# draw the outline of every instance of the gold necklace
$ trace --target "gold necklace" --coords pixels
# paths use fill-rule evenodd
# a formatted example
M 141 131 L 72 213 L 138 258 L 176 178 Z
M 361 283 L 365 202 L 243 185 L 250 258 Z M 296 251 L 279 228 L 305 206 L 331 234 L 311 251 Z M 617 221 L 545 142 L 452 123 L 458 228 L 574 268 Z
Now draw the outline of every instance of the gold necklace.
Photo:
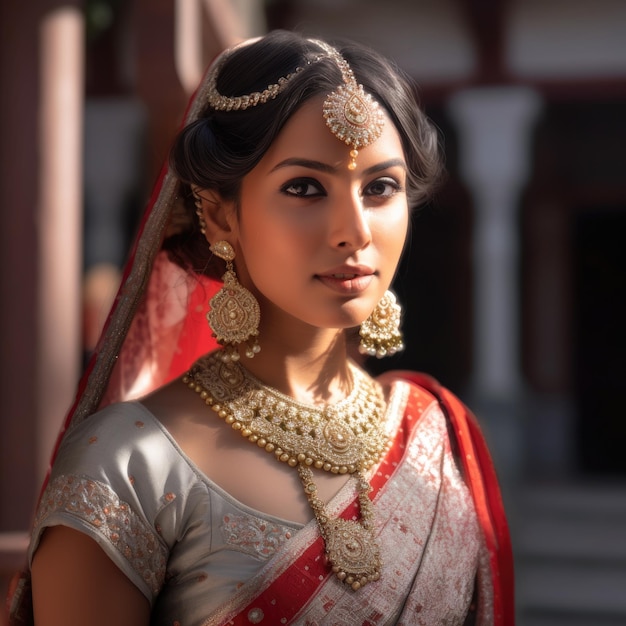
M 271 453 L 280 461 L 297 468 L 306 495 L 325 543 L 326 556 L 334 573 L 355 590 L 380 577 L 381 562 L 380 549 L 375 538 L 373 505 L 369 497 L 371 488 L 363 473 L 383 456 L 390 445 L 382 426 L 385 403 L 380 386 L 355 366 L 350 364 L 353 388 L 350 394 L 338 403 L 321 407 L 304 404 L 262 383 L 237 362 L 223 362 L 218 351 L 198 360 L 182 380 L 189 387 L 194 390 L 217 415 L 251 442 Z M 361 518 L 358 522 L 329 517 L 323 501 L 318 498 L 311 467 L 339 474 L 355 474 Z

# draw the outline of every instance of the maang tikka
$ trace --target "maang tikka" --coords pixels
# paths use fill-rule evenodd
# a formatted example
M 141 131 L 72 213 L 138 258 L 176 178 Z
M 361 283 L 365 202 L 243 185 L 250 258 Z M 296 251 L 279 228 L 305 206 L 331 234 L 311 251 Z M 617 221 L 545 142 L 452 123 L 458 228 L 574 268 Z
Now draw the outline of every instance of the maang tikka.
M 344 83 L 328 95 L 323 104 L 323 115 L 330 131 L 340 140 L 351 147 L 348 168 L 352 170 L 356 168 L 356 160 L 359 148 L 366 147 L 378 139 L 382 133 L 385 120 L 383 112 L 377 101 L 370 94 L 366 93 L 362 85 L 357 83 L 353 72 L 348 63 L 336 49 L 319 40 L 314 42 L 324 49 L 332 60 L 336 63 L 341 73 Z
M 210 250 L 217 256 L 226 262 L 226 271 L 222 278 L 224 285 L 210 301 L 210 309 L 207 315 L 208 322 L 218 343 L 224 347 L 222 358 L 225 362 L 239 360 L 238 345 L 244 342 L 249 342 L 244 353 L 250 359 L 261 350 L 257 339 L 259 333 L 258 328 L 260 320 L 260 308 L 258 302 L 251 292 L 241 285 L 238 280 L 234 268 L 233 263 L 235 252 L 231 244 L 223 240 L 210 245 Z
M 404 349 L 403 338 L 400 330 L 401 308 L 396 299 L 395 295 L 390 291 L 386 292 L 370 315 L 361 325 L 359 333 L 361 338 L 359 346 L 359 353 L 380 358 L 392 355 Z
M 378 102 L 358 83 L 350 66 L 337 49 L 318 39 L 309 40 L 325 52 L 307 61 L 305 65 L 311 65 L 325 58 L 331 59 L 337 66 L 341 74 L 343 83 L 327 96 L 323 104 L 323 116 L 330 131 L 340 140 L 351 148 L 348 169 L 355 169 L 359 149 L 369 145 L 379 138 L 382 133 L 385 121 L 384 113 Z M 275 83 L 268 85 L 263 91 L 237 96 L 225 96 L 218 92 L 217 85 L 217 78 L 231 51 L 227 51 L 217 60 L 208 77 L 207 102 L 213 109 L 220 111 L 241 111 L 264 104 L 276 98 L 303 69 L 300 65 L 290 73 L 277 79 Z

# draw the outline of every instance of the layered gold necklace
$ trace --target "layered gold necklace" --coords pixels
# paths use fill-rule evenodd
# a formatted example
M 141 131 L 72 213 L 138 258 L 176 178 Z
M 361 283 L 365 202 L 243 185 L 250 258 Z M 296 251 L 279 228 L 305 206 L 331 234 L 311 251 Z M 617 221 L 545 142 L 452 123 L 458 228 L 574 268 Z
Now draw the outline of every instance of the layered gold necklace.
M 381 555 L 374 531 L 374 511 L 369 495 L 371 488 L 363 473 L 381 459 L 390 446 L 382 421 L 386 406 L 380 385 L 350 363 L 350 372 L 353 384 L 350 394 L 340 402 L 319 407 L 302 403 L 262 383 L 237 362 L 224 362 L 217 351 L 197 361 L 182 381 L 196 392 L 216 414 L 248 440 L 290 466 L 296 467 L 325 544 L 326 556 L 334 573 L 355 590 L 380 577 Z M 318 497 L 312 468 L 339 474 L 355 474 L 361 516 L 359 521 L 331 518 L 323 501 Z

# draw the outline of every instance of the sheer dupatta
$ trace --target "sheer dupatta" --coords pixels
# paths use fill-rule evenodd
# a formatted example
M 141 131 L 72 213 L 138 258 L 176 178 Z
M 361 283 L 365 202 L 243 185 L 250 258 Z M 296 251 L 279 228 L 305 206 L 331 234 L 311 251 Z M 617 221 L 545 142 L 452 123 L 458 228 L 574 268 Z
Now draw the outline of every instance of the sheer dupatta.
M 79 382 L 75 399 L 64 421 L 50 460 L 52 466 L 65 433 L 106 405 L 139 397 L 183 374 L 197 358 L 217 347 L 207 322 L 208 302 L 221 286 L 220 282 L 182 268 L 171 259 L 162 246 L 167 237 L 189 231 L 193 228 L 193 217 L 185 207 L 179 192 L 179 182 L 165 163 L 148 203 L 122 276 L 120 286 L 97 345 Z M 26 571 L 16 577 L 10 589 L 8 599 L 9 621 L 12 625 L 33 624 L 30 573 Z M 205 106 L 207 86 L 206 77 L 191 99 L 184 117 L 183 126 L 195 120 Z M 49 469 L 40 492 L 45 489 L 50 473 Z
M 97 345 L 79 382 L 76 398 L 67 416 L 52 457 L 53 462 L 60 442 L 66 431 L 108 404 L 137 398 L 180 376 L 200 356 L 217 347 L 207 322 L 208 302 L 221 286 L 220 282 L 183 268 L 172 260 L 162 246 L 166 237 L 192 230 L 193 221 L 179 193 L 179 182 L 166 163 L 158 178 L 140 224 L 136 238 L 125 267 L 119 289 Z M 191 99 L 184 118 L 183 126 L 195 120 L 205 105 L 207 84 L 204 80 Z

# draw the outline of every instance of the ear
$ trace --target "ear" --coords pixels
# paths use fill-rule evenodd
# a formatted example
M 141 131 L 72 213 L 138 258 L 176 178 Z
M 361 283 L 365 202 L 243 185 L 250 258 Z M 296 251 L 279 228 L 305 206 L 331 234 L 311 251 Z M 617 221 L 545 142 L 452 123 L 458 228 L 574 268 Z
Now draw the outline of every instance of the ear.
M 237 235 L 238 225 L 236 208 L 234 202 L 223 200 L 219 193 L 211 189 L 203 189 L 192 185 L 192 191 L 197 210 L 204 220 L 205 234 L 206 238 L 209 243 L 213 243 L 222 240 L 226 240 L 234 245 Z

